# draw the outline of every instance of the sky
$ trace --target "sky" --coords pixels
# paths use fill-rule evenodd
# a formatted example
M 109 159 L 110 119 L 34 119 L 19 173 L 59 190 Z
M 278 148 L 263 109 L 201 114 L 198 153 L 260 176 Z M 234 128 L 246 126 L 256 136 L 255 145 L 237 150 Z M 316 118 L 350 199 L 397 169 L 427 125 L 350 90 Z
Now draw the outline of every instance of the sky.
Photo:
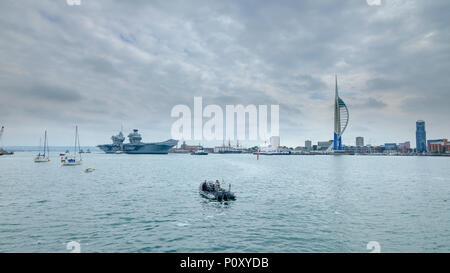
M 110 137 L 123 127 L 125 133 L 137 127 L 146 142 L 161 141 L 171 138 L 171 126 L 178 119 L 171 117 L 171 110 L 175 105 L 184 104 L 193 108 L 194 96 L 202 96 L 204 105 L 216 104 L 225 109 L 225 105 L 280 105 L 280 144 L 294 147 L 303 145 L 308 138 L 314 142 L 333 139 L 334 76 L 338 75 L 339 93 L 349 108 L 350 122 L 343 136 L 344 145 L 354 145 L 356 136 L 363 136 L 366 143 L 377 145 L 385 143 L 410 141 L 415 147 L 415 121 L 426 120 L 427 138 L 450 138 L 450 15 L 449 0 L 418 0 L 266 1 L 145 1 L 81 0 L 81 5 L 68 5 L 66 0 L 2 0 L 0 4 L 0 125 L 6 126 L 2 145 L 37 145 L 45 130 L 49 130 L 49 145 L 72 145 L 75 125 L 79 126 L 81 145 L 96 145 L 110 142 Z M 203 141 L 203 145 L 212 146 L 218 143 Z M 247 147 L 255 143 L 242 141 Z

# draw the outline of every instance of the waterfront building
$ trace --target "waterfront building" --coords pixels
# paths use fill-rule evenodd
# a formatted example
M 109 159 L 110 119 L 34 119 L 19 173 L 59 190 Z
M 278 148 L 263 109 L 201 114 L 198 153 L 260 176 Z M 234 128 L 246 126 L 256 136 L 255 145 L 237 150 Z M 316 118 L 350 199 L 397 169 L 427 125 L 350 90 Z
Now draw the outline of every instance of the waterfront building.
M 428 151 L 431 153 L 450 153 L 450 141 L 449 143 L 447 139 L 439 139 L 435 140 L 429 140 L 427 141 L 428 147 Z
M 239 144 L 239 141 L 237 141 L 237 143 L 235 147 L 231 145 L 231 141 L 229 139 L 228 144 L 227 146 L 224 142 L 222 146 L 216 146 L 214 149 L 214 153 L 229 154 L 241 153 L 245 151 L 244 150 Z
M 274 153 L 278 151 L 280 147 L 280 138 L 275 136 L 270 137 L 268 144 L 266 141 L 263 145 L 260 145 L 259 150 L 264 153 Z
M 343 150 L 348 154 L 369 154 L 371 151 L 371 147 L 369 146 L 344 146 Z
M 184 140 L 181 146 L 180 144 L 180 148 L 173 148 L 168 151 L 171 153 L 189 153 L 194 152 L 198 150 L 203 150 L 203 147 L 200 145 L 187 145 L 185 141 Z
M 356 146 L 361 147 L 365 146 L 364 145 L 364 138 L 362 137 L 356 137 Z
M 398 152 L 403 153 L 408 153 L 410 149 L 410 143 L 408 140 L 407 142 L 401 143 L 398 144 Z
M 416 145 L 417 153 L 423 153 L 427 151 L 426 142 L 426 138 L 425 121 L 421 120 L 418 120 L 416 123 Z
M 185 141 L 183 141 L 183 143 L 180 148 L 183 150 L 187 150 L 191 152 L 194 152 L 198 150 L 202 150 L 204 148 L 200 145 L 187 145 Z
M 385 153 L 389 153 L 398 152 L 398 147 L 396 143 L 385 143 L 384 146 L 384 151 Z
M 335 82 L 335 94 L 334 117 L 334 138 L 333 145 L 331 145 L 329 150 L 342 151 L 342 136 L 344 132 L 347 127 L 349 119 L 349 114 L 348 109 L 343 100 L 339 97 L 338 90 L 337 79 L 336 75 Z
M 272 146 L 273 147 L 276 149 L 276 148 L 280 147 L 280 137 L 278 136 L 274 136 L 270 137 L 270 143 Z
M 332 146 L 334 141 L 332 140 L 328 140 L 330 141 L 319 141 L 317 145 L 318 146 L 318 150 L 328 150 L 330 146 Z
M 312 148 L 312 141 L 310 140 L 306 140 L 305 143 L 305 150 L 306 150 L 310 151 Z
M 381 146 L 377 146 L 371 147 L 371 153 L 379 154 L 383 152 L 384 151 L 384 147 L 382 144 Z

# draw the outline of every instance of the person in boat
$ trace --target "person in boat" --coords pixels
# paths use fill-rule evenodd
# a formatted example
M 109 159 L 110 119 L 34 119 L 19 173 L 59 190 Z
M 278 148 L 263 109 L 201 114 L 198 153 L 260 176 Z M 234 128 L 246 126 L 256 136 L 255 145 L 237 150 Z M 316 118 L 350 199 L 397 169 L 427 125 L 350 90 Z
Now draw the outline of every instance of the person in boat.
M 218 191 L 220 188 L 220 184 L 219 180 L 216 180 L 215 185 L 216 183 L 215 187 L 217 188 Z
M 207 181 L 205 180 L 202 186 L 202 190 L 204 191 L 208 191 Z

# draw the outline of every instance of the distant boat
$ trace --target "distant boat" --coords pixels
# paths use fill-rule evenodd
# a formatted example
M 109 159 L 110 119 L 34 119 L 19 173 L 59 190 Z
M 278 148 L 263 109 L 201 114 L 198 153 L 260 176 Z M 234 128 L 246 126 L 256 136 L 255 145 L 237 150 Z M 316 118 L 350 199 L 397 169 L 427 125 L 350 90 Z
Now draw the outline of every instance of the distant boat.
M 37 163 L 41 163 L 50 162 L 49 153 L 48 141 L 47 136 L 47 131 L 45 131 L 44 143 L 43 148 L 43 153 L 39 152 L 37 156 L 34 158 L 34 162 Z
M 254 155 L 259 155 L 257 154 L 262 155 L 289 155 L 293 154 L 289 151 L 264 151 L 262 152 L 253 152 Z
M 93 168 L 87 168 L 86 170 L 85 168 L 85 173 L 90 173 L 95 171 L 95 169 Z
M 200 150 L 197 150 L 193 152 L 191 152 L 191 155 L 208 155 L 208 152 L 207 152 L 202 149 L 198 149 Z
M 76 125 L 75 136 L 74 155 L 67 155 L 61 160 L 62 162 L 62 166 L 73 166 L 80 165 L 82 164 L 82 160 L 81 155 L 79 152 L 77 158 L 77 147 L 78 145 L 78 150 L 80 146 L 78 132 L 78 128 Z
M 91 153 L 90 149 L 87 149 L 86 153 Z
M 4 150 L 3 148 L 0 148 L 0 156 L 5 155 L 12 155 L 15 153 L 13 152 Z

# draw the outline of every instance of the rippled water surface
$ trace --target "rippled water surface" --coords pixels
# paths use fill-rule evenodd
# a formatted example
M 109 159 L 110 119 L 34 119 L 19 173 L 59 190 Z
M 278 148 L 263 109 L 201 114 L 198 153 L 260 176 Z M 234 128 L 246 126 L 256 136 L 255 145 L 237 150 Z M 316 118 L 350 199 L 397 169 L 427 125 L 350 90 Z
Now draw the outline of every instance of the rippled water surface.
M 73 167 L 60 167 L 55 153 L 50 164 L 35 164 L 32 153 L 17 153 L 12 156 L 0 156 L 0 252 L 68 252 L 66 246 L 69 241 L 80 242 L 82 252 L 368 252 L 366 246 L 369 241 L 378 241 L 382 252 L 450 252 L 450 158 L 419 157 L 317 156 L 283 156 L 261 157 L 259 161 L 252 155 L 222 155 L 194 156 L 182 154 L 156 155 L 109 155 L 97 153 L 84 155 L 84 165 Z M 226 204 L 209 201 L 198 195 L 198 186 L 203 179 L 219 179 L 231 184 L 238 200 Z M 82 172 L 89 167 L 97 169 L 92 173 Z

